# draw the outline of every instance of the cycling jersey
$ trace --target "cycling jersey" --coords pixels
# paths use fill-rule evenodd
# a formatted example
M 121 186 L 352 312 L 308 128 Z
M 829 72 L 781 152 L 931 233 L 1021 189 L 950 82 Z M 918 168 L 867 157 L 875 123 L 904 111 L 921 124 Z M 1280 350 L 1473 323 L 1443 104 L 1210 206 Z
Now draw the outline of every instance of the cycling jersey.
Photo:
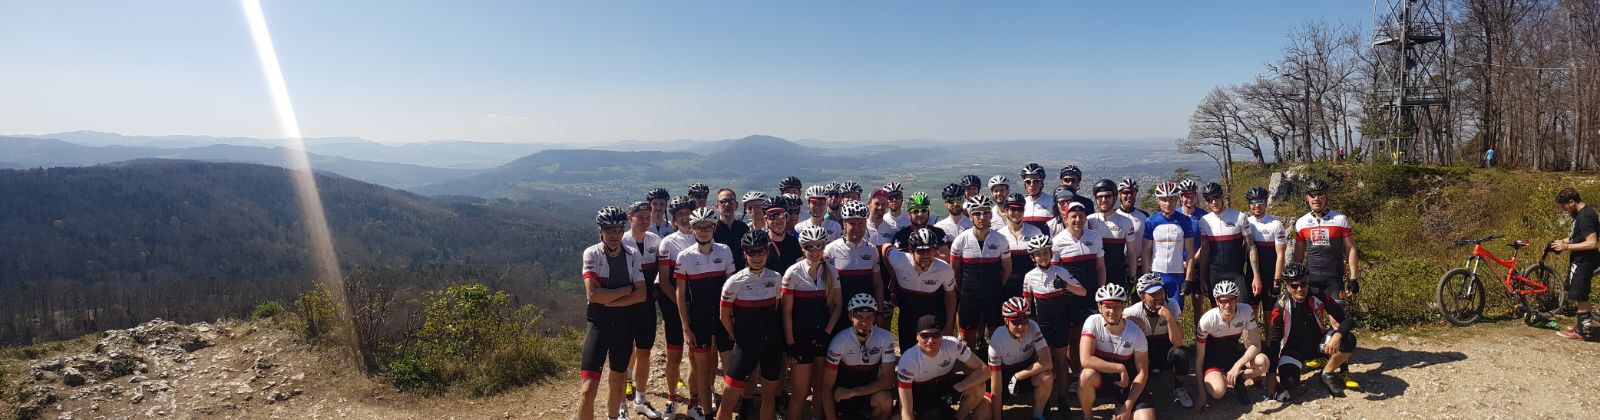
M 960 313 L 958 320 L 962 329 L 973 330 L 981 326 L 996 327 L 1003 321 L 1000 317 L 1002 270 L 1001 258 L 1009 258 L 1010 245 L 1005 237 L 990 230 L 984 239 L 978 240 L 975 229 L 970 229 L 955 238 L 951 250 L 951 258 L 961 264 L 960 273 L 961 277 L 958 309 Z
M 651 233 L 654 233 L 663 238 L 677 232 L 676 228 L 667 220 L 658 220 L 653 222 L 652 222 L 648 229 Z
M 1042 231 L 1048 229 L 1047 223 L 1056 217 L 1052 209 L 1055 203 L 1053 194 L 1041 192 L 1038 197 L 1030 197 L 1024 194 L 1025 201 L 1023 209 L 1023 222 L 1033 225 Z
M 1007 327 L 996 329 L 989 339 L 988 355 L 989 359 L 988 364 L 991 371 L 1024 369 L 1036 361 L 1037 354 L 1044 352 L 1049 348 L 1038 324 L 1032 320 L 1027 320 L 1028 327 L 1021 338 L 1014 337 Z
M 1152 242 L 1151 270 L 1158 273 L 1179 274 L 1184 274 L 1184 260 L 1186 256 L 1185 240 L 1196 236 L 1192 219 L 1181 213 L 1175 212 L 1170 216 L 1158 213 L 1149 216 L 1144 223 L 1144 240 Z
M 1042 234 L 1036 227 L 1026 224 L 1020 224 L 1020 232 L 1013 232 L 1009 226 L 1000 226 L 990 231 L 998 233 L 1006 239 L 1009 244 L 1009 256 L 1011 263 L 1011 274 L 1005 283 L 1001 300 L 1022 295 L 1025 275 L 1034 269 L 1035 265 L 1028 251 L 1027 239 Z
M 869 220 L 867 227 L 868 232 L 865 238 L 872 242 L 874 246 L 879 246 L 889 243 L 894 243 L 896 235 L 899 233 L 899 229 L 888 223 L 881 223 L 875 227 Z
M 824 228 L 826 233 L 825 237 L 827 241 L 832 241 L 842 236 L 842 228 L 839 222 L 824 218 L 820 224 L 813 223 L 811 219 L 807 218 L 797 223 L 794 229 L 797 232 L 809 226 L 818 225 Z
M 825 329 L 833 327 L 827 324 L 831 311 L 826 298 L 827 286 L 823 281 L 824 276 L 831 279 L 832 288 L 837 292 L 840 287 L 839 272 L 830 264 L 824 262 L 818 265 L 818 269 L 826 269 L 826 273 L 821 270 L 813 271 L 808 262 L 802 260 L 789 268 L 782 276 L 782 295 L 793 296 L 793 307 L 791 311 L 794 345 L 792 354 L 798 356 L 797 363 L 808 364 L 815 358 L 822 356 L 818 338 L 827 338 Z
M 895 250 L 890 250 L 886 258 L 896 277 L 896 301 L 900 310 L 898 318 L 899 341 L 902 349 L 912 346 L 916 343 L 915 332 L 916 319 L 924 315 L 933 315 L 942 321 L 946 317 L 945 296 L 944 292 L 955 290 L 954 273 L 949 264 L 941 260 L 934 259 L 926 271 L 918 272 L 910 254 Z
M 1058 266 L 1050 265 L 1042 267 L 1035 267 L 1025 274 L 1023 295 L 1033 300 L 1033 307 L 1035 317 L 1051 347 L 1062 348 L 1071 344 L 1070 340 L 1075 338 L 1073 328 L 1081 324 L 1085 312 L 1081 299 L 1067 291 L 1067 285 L 1081 285 L 1067 270 Z
M 1094 355 L 1109 362 L 1123 364 L 1129 367 L 1130 377 L 1135 375 L 1134 357 L 1136 352 L 1148 352 L 1148 344 L 1145 334 L 1136 323 L 1128 323 L 1124 321 L 1124 330 L 1119 334 L 1112 334 L 1101 315 L 1097 313 L 1086 318 L 1083 326 L 1081 336 L 1093 338 L 1095 347 L 1093 351 Z
M 883 225 L 879 227 L 882 230 L 886 230 L 890 232 L 897 232 L 906 227 L 912 224 L 908 211 L 902 211 L 897 217 L 890 213 L 883 214 L 881 218 Z
M 700 253 L 698 247 L 693 247 L 679 251 L 674 261 L 675 269 L 674 278 L 684 289 L 686 311 L 689 317 L 691 333 L 695 334 L 696 343 L 701 349 L 716 343 L 719 351 L 728 351 L 732 345 L 722 327 L 716 302 L 723 290 L 728 277 L 736 272 L 744 272 L 749 270 L 738 270 L 733 266 L 731 251 L 724 245 L 711 243 L 711 253 Z
M 661 239 L 658 245 L 658 270 L 661 269 L 671 270 L 677 266 L 677 258 L 680 253 L 685 250 L 694 248 L 698 245 L 697 241 L 692 233 L 674 232 Z M 675 277 L 671 278 L 675 281 Z
M 1137 238 L 1137 223 L 1132 217 L 1114 212 L 1102 212 L 1089 215 L 1086 224 L 1086 229 L 1095 232 L 1101 236 L 1103 244 L 1107 281 L 1127 286 L 1131 279 L 1133 274 L 1128 272 L 1127 265 L 1130 257 L 1129 246 L 1137 244 L 1132 240 Z
M 1199 225 L 1199 233 L 1204 241 L 1210 245 L 1208 254 L 1209 266 L 1212 272 L 1243 273 L 1247 261 L 1248 251 L 1246 241 L 1251 235 L 1250 224 L 1244 214 L 1234 209 L 1229 208 L 1220 213 L 1212 213 L 1202 216 Z
M 893 243 L 895 247 L 904 250 L 908 250 L 910 235 L 918 229 L 932 226 L 919 226 L 912 225 L 902 228 L 893 235 Z M 946 236 L 945 231 L 941 229 L 933 228 L 929 230 L 935 246 L 940 246 L 948 244 L 955 238 Z
M 590 302 L 587 307 L 587 329 L 580 366 L 580 377 L 598 381 L 602 365 L 609 363 L 613 372 L 625 372 L 631 356 L 634 338 L 633 323 L 628 322 L 628 316 L 638 312 L 631 307 L 616 307 Z M 597 243 L 582 252 L 583 266 L 581 276 L 595 288 L 616 289 L 632 286 L 644 288 L 644 277 L 639 271 L 639 256 L 633 248 L 623 246 L 618 256 L 606 256 L 603 243 Z
M 1321 217 L 1309 212 L 1297 220 L 1294 227 L 1297 240 L 1305 243 L 1305 262 L 1308 274 L 1312 275 L 1342 279 L 1344 273 L 1346 258 L 1346 241 L 1352 240 L 1351 223 L 1345 215 L 1333 210 L 1327 210 Z
M 1100 235 L 1092 230 L 1085 229 L 1080 238 L 1074 238 L 1070 232 L 1063 232 L 1052 238 L 1052 248 L 1057 258 L 1057 264 L 1069 271 L 1087 290 L 1095 290 L 1100 287 L 1097 263 L 1105 254 Z
M 621 246 L 621 253 L 616 257 L 610 257 L 606 255 L 603 243 L 597 243 L 584 250 L 582 254 L 583 264 L 582 277 L 595 287 L 607 289 L 620 289 L 636 283 L 636 287 L 644 287 L 644 276 L 640 270 L 641 264 L 641 257 L 633 247 Z M 619 266 L 618 261 L 625 272 L 619 273 L 613 271 Z
M 827 353 L 826 368 L 839 371 L 836 383 L 837 388 L 853 388 L 867 385 L 876 380 L 881 364 L 897 364 L 896 350 L 893 335 L 890 331 L 874 326 L 865 342 L 861 341 L 853 330 L 844 330 L 835 335 L 829 345 Z
M 775 313 L 778 300 L 783 289 L 785 279 L 777 273 L 769 269 L 763 269 L 761 273 L 754 273 L 747 269 L 738 271 L 729 277 L 723 285 L 720 294 L 720 307 L 733 308 L 733 314 L 736 319 L 742 314 L 759 311 Z
M 662 299 L 658 283 L 658 269 L 660 238 L 652 232 L 644 231 L 641 237 L 635 237 L 631 230 L 624 233 L 622 244 L 630 248 L 641 257 L 640 270 L 647 290 L 645 303 L 634 318 L 636 348 L 649 349 L 653 347 L 655 336 L 654 332 L 657 321 L 657 309 L 661 306 L 658 302 Z M 671 321 L 668 325 L 667 337 L 669 346 L 681 346 L 682 342 L 681 319 L 677 318 L 676 306 L 672 305 Z
M 840 238 L 828 244 L 824 250 L 824 259 L 837 269 L 840 281 L 841 297 L 844 301 L 861 293 L 872 295 L 881 302 L 883 297 L 878 295 L 872 283 L 872 274 L 880 271 L 879 264 L 880 257 L 877 248 L 868 241 L 864 239 L 858 243 L 851 244 L 847 238 Z M 847 323 L 848 319 L 840 319 L 841 323 Z
M 1251 225 L 1250 240 L 1256 248 L 1258 256 L 1257 264 L 1252 269 L 1259 274 L 1262 281 L 1262 293 L 1256 294 L 1250 303 L 1259 304 L 1265 310 L 1269 310 L 1277 293 L 1278 285 L 1276 281 L 1276 262 L 1278 257 L 1277 246 L 1287 246 L 1289 240 L 1287 232 L 1282 221 L 1269 214 L 1263 214 L 1260 218 L 1252 215 L 1247 218 Z
M 727 386 L 742 387 L 759 364 L 764 380 L 773 381 L 778 379 L 782 369 L 783 339 L 781 319 L 777 305 L 783 279 L 776 271 L 763 268 L 759 274 L 748 270 L 740 270 L 728 278 L 721 291 L 721 308 L 731 308 L 733 333 L 737 340 L 734 344 L 726 378 Z
M 911 388 L 915 385 L 930 382 L 948 379 L 949 376 L 954 375 L 957 369 L 976 357 L 968 348 L 953 337 L 943 337 L 939 352 L 931 355 L 926 353 L 919 347 L 904 351 L 899 359 L 897 367 L 897 384 L 899 388 Z
M 1123 313 L 1124 319 L 1142 319 L 1148 328 L 1146 332 L 1148 336 L 1162 336 L 1159 341 L 1168 341 L 1165 337 L 1168 333 L 1169 326 L 1166 320 L 1160 316 L 1159 311 L 1153 311 L 1148 309 L 1144 303 L 1141 301 L 1133 304 L 1124 309 Z M 1182 316 L 1176 312 L 1180 306 L 1178 299 L 1174 297 L 1168 297 L 1164 307 L 1168 308 L 1169 311 L 1173 311 L 1175 316 Z
M 1196 344 L 1204 347 L 1207 356 L 1203 362 L 1203 374 L 1212 370 L 1227 371 L 1243 355 L 1244 347 L 1242 340 L 1245 333 L 1259 328 L 1251 314 L 1251 306 L 1240 303 L 1232 321 L 1224 320 L 1220 308 L 1212 308 L 1205 313 L 1197 323 Z
M 1352 326 L 1352 322 L 1347 322 L 1346 313 L 1341 305 L 1325 303 L 1322 299 L 1316 296 L 1308 296 L 1304 302 L 1295 302 L 1289 294 L 1284 294 L 1277 303 L 1267 318 L 1266 338 L 1264 351 L 1272 361 L 1285 357 L 1304 361 L 1322 355 L 1321 344 L 1324 334 L 1331 329 L 1326 319 L 1329 315 L 1340 324 L 1337 332 L 1348 333 Z M 1271 363 L 1274 372 L 1279 363 Z M 1345 346 L 1350 346 L 1354 343 L 1346 342 Z
M 970 217 L 963 215 L 960 217 L 947 217 L 934 224 L 934 226 L 944 231 L 946 237 L 954 238 L 966 229 L 970 229 L 973 225 Z

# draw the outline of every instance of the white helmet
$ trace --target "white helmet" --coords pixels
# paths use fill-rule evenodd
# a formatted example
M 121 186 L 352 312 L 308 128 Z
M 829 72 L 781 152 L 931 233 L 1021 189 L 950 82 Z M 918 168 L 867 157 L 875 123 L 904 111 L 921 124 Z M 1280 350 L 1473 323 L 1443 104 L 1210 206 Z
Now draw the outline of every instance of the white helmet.
M 1139 278 L 1136 284 L 1136 288 L 1139 293 L 1146 294 L 1154 293 L 1153 288 L 1156 290 L 1164 290 L 1164 285 L 1159 273 L 1151 272 L 1143 275 Z
M 842 220 L 859 219 L 865 219 L 868 215 L 867 205 L 860 201 L 850 201 L 841 205 L 840 214 Z
M 1096 302 L 1104 302 L 1109 300 L 1113 300 L 1122 302 L 1126 302 L 1127 294 L 1125 289 L 1120 285 L 1113 283 L 1109 283 L 1097 289 L 1095 296 Z
M 800 245 L 812 242 L 823 242 L 827 241 L 827 230 L 821 226 L 813 225 L 801 227 L 798 233 Z
M 984 209 L 991 209 L 995 204 L 992 198 L 987 195 L 979 194 L 967 198 L 964 205 L 964 209 L 970 212 L 975 210 Z
M 1043 250 L 1048 250 L 1052 249 L 1052 243 L 1051 238 L 1045 235 L 1035 235 L 1026 239 L 1028 251 L 1030 254 L 1039 252 Z
M 768 199 L 768 195 L 766 193 L 759 191 L 752 191 L 746 193 L 742 198 L 741 203 L 747 204 L 753 201 L 759 201 L 764 202 Z
M 710 207 L 703 207 L 694 210 L 691 214 L 690 219 L 690 223 L 691 225 L 702 222 L 717 222 L 719 217 L 716 211 Z
M 1235 283 L 1231 281 L 1223 281 L 1216 284 L 1213 289 L 1213 298 L 1219 298 L 1225 296 L 1231 296 L 1237 298 L 1239 295 L 1239 289 Z
M 826 198 L 829 190 L 825 185 L 813 184 L 805 189 L 805 199 L 818 198 Z
M 1000 185 L 1004 185 L 1009 187 L 1009 181 L 1007 177 L 1003 175 L 993 175 L 988 181 L 987 186 L 991 189 L 996 186 Z
M 877 310 L 877 304 L 873 296 L 867 293 L 859 293 L 852 297 L 847 304 L 847 311 L 854 311 L 858 309 L 868 309 Z

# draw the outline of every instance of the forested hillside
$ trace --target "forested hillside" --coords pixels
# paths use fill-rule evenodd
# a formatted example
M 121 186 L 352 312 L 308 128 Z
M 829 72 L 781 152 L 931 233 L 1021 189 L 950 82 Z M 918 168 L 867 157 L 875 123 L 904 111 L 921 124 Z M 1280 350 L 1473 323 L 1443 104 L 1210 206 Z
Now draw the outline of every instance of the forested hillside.
M 261 165 L 175 161 L 145 161 L 115 166 L 0 171 L 0 273 L 0 344 L 50 340 L 93 331 L 125 327 L 157 317 L 183 322 L 238 316 L 265 300 L 289 300 L 312 285 L 301 216 L 286 169 Z M 518 203 L 461 198 L 429 198 L 336 176 L 317 176 L 341 264 L 366 267 L 403 300 L 409 290 L 465 280 L 486 281 L 559 315 L 571 292 L 556 293 L 576 270 L 579 251 L 594 239 L 586 219 L 596 204 L 579 197 L 549 196 Z

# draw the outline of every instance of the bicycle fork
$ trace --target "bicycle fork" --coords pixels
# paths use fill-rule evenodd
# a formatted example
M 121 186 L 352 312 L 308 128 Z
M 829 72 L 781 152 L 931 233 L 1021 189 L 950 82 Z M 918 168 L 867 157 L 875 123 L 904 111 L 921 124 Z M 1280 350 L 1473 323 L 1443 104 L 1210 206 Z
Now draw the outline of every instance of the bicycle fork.
M 1476 292 L 1475 289 L 1479 277 L 1477 270 L 1482 259 L 1476 256 L 1472 256 L 1468 261 L 1465 267 L 1470 276 L 1462 281 L 1457 292 L 1458 298 L 1466 298 L 1471 296 Z

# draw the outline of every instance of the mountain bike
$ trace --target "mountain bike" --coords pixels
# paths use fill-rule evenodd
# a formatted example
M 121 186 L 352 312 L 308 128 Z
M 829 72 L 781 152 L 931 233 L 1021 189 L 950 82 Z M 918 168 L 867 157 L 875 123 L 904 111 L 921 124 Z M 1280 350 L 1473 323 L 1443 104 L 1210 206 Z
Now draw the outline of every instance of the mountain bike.
M 1464 267 L 1451 270 L 1444 274 L 1438 283 L 1436 292 L 1437 306 L 1444 319 L 1457 326 L 1469 325 L 1479 320 L 1482 316 L 1485 299 L 1484 285 L 1478 273 L 1480 263 L 1486 260 L 1493 263 L 1484 267 L 1498 266 L 1506 270 L 1502 280 L 1507 291 L 1515 298 L 1518 311 L 1524 322 L 1531 324 L 1549 319 L 1564 303 L 1564 282 L 1554 269 L 1545 264 L 1545 259 L 1555 251 L 1547 245 L 1538 262 L 1517 273 L 1517 256 L 1523 248 L 1530 244 L 1524 240 L 1516 240 L 1507 244 L 1513 251 L 1510 260 L 1501 260 L 1482 244 L 1503 237 L 1501 234 L 1477 239 L 1463 239 L 1456 242 L 1455 247 L 1472 245 L 1473 249 Z

